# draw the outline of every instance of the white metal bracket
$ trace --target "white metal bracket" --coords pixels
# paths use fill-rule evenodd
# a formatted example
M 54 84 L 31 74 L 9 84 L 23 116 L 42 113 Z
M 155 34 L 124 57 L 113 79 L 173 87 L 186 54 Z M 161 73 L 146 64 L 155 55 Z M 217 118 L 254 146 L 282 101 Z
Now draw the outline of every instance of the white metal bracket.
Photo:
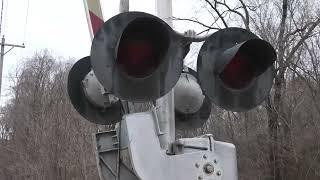
M 129 155 L 130 163 L 132 167 L 126 169 L 130 170 L 130 174 L 136 176 L 133 178 L 144 180 L 201 180 L 237 180 L 237 167 L 235 146 L 232 144 L 223 142 L 215 141 L 211 135 L 205 135 L 194 138 L 185 138 L 177 140 L 173 145 L 174 153 L 173 155 L 168 155 L 164 149 L 161 149 L 157 129 L 154 118 L 154 111 L 149 111 L 145 112 L 124 115 L 123 119 L 121 131 L 118 129 L 120 137 L 120 145 L 121 149 L 127 148 Z M 97 144 L 98 148 L 101 142 L 108 142 L 101 139 L 105 138 L 101 135 Z M 127 179 L 121 173 L 120 180 L 130 180 L 132 179 Z M 108 143 L 112 143 L 110 139 Z

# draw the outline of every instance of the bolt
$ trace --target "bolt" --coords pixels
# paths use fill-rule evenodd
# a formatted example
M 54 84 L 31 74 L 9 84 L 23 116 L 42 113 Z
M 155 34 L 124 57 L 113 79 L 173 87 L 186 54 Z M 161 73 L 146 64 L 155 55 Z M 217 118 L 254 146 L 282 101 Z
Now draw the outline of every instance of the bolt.
M 221 171 L 218 171 L 217 174 L 217 176 L 221 176 Z
M 217 164 L 219 162 L 215 159 L 214 158 L 214 163 Z
M 207 155 L 205 153 L 203 156 L 204 159 L 207 159 Z
M 202 180 L 203 179 L 202 176 L 198 176 L 198 180 Z
M 197 163 L 195 163 L 195 167 L 198 168 L 199 168 L 199 164 Z
M 207 174 L 212 174 L 214 171 L 214 166 L 212 164 L 208 163 L 205 165 L 204 165 L 203 169 L 204 167 L 204 172 Z

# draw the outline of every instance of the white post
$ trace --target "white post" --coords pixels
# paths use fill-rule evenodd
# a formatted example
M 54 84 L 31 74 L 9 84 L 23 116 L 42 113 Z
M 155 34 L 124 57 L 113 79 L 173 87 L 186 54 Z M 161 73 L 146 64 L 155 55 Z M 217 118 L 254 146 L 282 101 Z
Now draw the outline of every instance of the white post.
M 128 12 L 129 10 L 129 0 L 120 0 L 119 12 L 121 13 L 124 12 Z
M 172 153 L 172 149 L 170 145 L 175 141 L 175 121 L 174 100 L 174 92 L 173 88 L 168 94 L 156 101 L 157 108 L 158 106 L 157 112 L 159 119 L 159 125 L 160 129 L 164 134 L 160 136 L 159 135 L 160 144 L 162 149 L 166 149 L 168 153 Z M 170 0 L 156 0 L 156 8 L 157 16 L 164 20 L 165 22 L 171 26 L 172 26 L 172 19 L 171 21 L 172 13 L 172 1 Z
M 156 10 L 157 16 L 164 20 L 164 21 L 172 27 L 172 19 L 171 21 L 172 13 L 172 0 L 156 0 Z

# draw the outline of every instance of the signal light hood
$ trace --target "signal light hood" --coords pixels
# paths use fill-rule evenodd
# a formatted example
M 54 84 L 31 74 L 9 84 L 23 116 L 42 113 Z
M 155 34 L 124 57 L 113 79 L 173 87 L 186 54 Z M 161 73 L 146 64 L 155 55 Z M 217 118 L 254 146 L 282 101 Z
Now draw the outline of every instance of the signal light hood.
M 260 104 L 268 95 L 272 86 L 273 80 L 273 74 L 274 68 L 273 64 L 276 59 L 276 53 L 273 47 L 267 42 L 258 38 L 258 37 L 249 31 L 239 28 L 227 28 L 218 31 L 210 36 L 203 44 L 199 53 L 197 63 L 197 69 L 200 86 L 201 86 L 205 94 L 209 97 L 211 101 L 225 109 L 233 111 L 246 111 Z
M 110 107 L 105 108 L 99 107 L 99 103 L 93 103 L 98 98 L 92 97 L 87 97 L 91 94 L 86 93 L 84 87 L 82 83 L 85 78 L 91 70 L 90 57 L 84 57 L 76 62 L 73 66 L 69 72 L 67 88 L 70 100 L 72 104 L 79 114 L 89 121 L 96 124 L 108 125 L 113 124 L 119 122 L 122 118 L 123 113 L 121 112 L 122 106 L 120 101 L 112 103 Z M 94 95 L 97 96 L 98 94 Z M 89 84 L 92 85 L 92 83 Z
M 98 80 L 106 90 L 110 92 L 120 99 L 135 102 L 143 102 L 156 100 L 170 91 L 178 81 L 183 67 L 183 60 L 186 54 L 185 47 L 181 46 L 183 39 L 174 32 L 171 27 L 158 17 L 142 12 L 125 12 L 117 15 L 108 20 L 96 34 L 92 43 L 90 56 L 91 60 L 92 68 Z

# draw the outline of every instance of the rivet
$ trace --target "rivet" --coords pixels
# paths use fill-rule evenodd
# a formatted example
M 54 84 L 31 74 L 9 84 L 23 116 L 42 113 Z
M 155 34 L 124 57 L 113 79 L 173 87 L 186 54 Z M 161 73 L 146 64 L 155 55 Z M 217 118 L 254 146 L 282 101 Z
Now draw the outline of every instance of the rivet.
M 199 168 L 199 164 L 197 163 L 195 163 L 195 167 L 198 168 Z

